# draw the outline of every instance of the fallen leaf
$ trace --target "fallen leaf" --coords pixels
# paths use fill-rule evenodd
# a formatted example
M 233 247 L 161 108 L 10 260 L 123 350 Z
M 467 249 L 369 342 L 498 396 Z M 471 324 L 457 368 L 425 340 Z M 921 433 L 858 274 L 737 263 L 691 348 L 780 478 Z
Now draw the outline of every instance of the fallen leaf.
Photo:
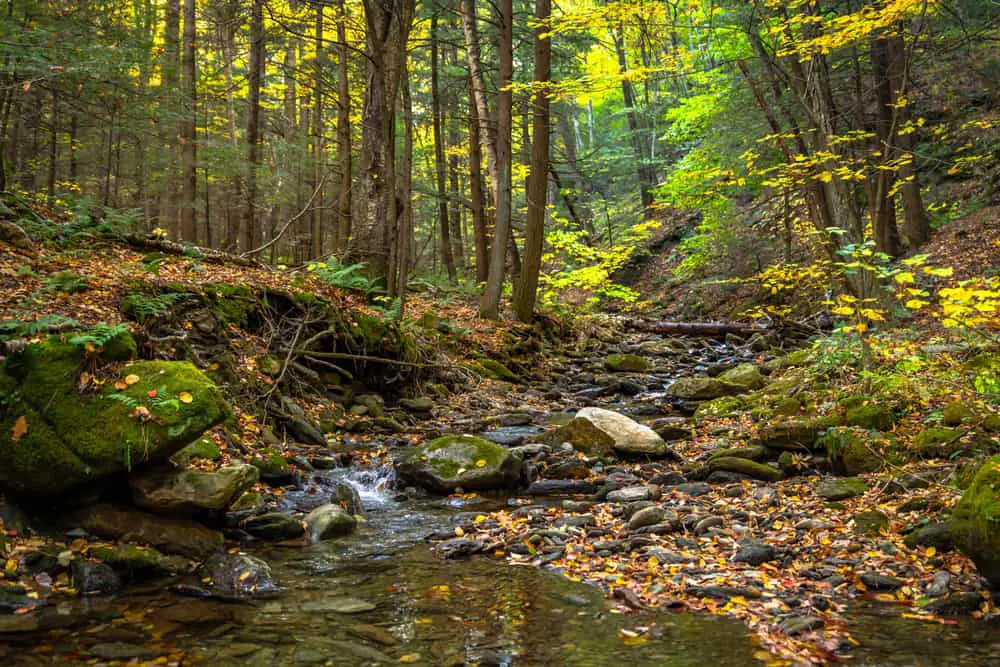
M 125 381 L 126 385 L 132 385 L 137 383 L 141 380 L 139 376 L 134 374 L 130 374 L 125 377 Z
M 28 432 L 28 427 L 25 416 L 18 417 L 13 426 L 11 439 L 15 443 L 19 442 Z
M 154 398 L 158 395 L 158 391 L 154 389 L 147 392 L 147 396 L 150 398 Z
M 420 654 L 416 653 L 411 654 L 407 654 L 403 655 L 399 658 L 399 662 L 404 663 L 414 663 L 420 660 Z
M 189 404 L 193 402 L 193 397 L 191 393 L 185 391 L 179 392 L 178 398 L 181 403 Z
M 486 466 L 488 462 L 484 459 L 480 459 L 476 461 L 476 467 L 478 468 L 482 468 Z

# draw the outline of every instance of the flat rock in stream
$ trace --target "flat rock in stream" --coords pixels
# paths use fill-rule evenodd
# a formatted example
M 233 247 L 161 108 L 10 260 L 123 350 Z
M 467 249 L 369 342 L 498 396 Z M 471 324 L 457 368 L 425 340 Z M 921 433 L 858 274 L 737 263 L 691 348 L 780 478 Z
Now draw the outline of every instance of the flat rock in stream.
M 586 494 L 587 495 L 596 493 L 598 489 L 595 484 L 586 480 L 570 479 L 547 479 L 535 482 L 530 485 L 525 492 L 526 495 L 533 496 L 552 496 Z
M 242 553 L 214 555 L 205 565 L 204 570 L 210 580 L 212 594 L 225 598 L 251 598 L 276 595 L 280 590 L 267 562 L 257 557 Z
M 580 410 L 569 424 L 553 432 L 546 434 L 543 439 L 546 443 L 558 446 L 563 443 L 570 443 L 578 450 L 590 455 L 606 455 L 613 451 L 621 454 L 660 457 L 667 455 L 670 451 L 665 441 L 655 431 L 622 414 L 601 408 L 589 407 Z
M 152 470 L 130 477 L 129 481 L 134 502 L 140 507 L 158 513 L 177 515 L 192 515 L 200 513 L 222 512 L 227 508 L 259 479 L 259 472 L 256 467 L 246 464 L 236 464 L 223 467 L 214 472 L 186 469 L 169 468 Z

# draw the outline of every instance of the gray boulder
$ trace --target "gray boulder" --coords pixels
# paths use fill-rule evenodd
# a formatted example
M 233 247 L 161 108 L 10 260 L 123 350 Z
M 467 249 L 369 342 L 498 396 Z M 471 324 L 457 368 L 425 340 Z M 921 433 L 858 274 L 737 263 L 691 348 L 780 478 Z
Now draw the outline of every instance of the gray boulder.
M 318 542 L 350 534 L 356 529 L 357 523 L 356 519 L 339 505 L 328 504 L 319 507 L 312 511 L 305 519 L 308 533 L 312 542 Z
M 246 464 L 237 464 L 223 467 L 214 472 L 194 470 L 160 469 L 133 476 L 129 480 L 135 505 L 157 513 L 179 515 L 192 515 L 202 513 L 215 513 L 224 511 L 259 479 L 259 472 L 256 467 Z

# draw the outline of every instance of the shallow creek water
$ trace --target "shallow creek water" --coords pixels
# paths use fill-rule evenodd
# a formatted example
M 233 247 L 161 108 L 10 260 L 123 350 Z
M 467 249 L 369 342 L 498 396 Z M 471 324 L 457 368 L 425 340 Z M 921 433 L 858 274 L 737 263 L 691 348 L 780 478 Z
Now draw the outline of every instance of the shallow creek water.
M 274 599 L 238 604 L 177 596 L 160 586 L 133 588 L 119 597 L 72 601 L 43 612 L 38 621 L 43 630 L 20 638 L 0 653 L 4 664 L 77 664 L 91 657 L 150 660 L 182 649 L 186 664 L 230 665 L 365 664 L 407 663 L 442 665 L 653 665 L 680 666 L 760 664 L 746 628 L 734 620 L 694 614 L 648 611 L 637 614 L 613 614 L 601 590 L 531 566 L 516 567 L 486 558 L 457 561 L 439 561 L 423 543 L 424 534 L 449 524 L 455 512 L 484 511 L 504 503 L 503 499 L 395 501 L 383 490 L 387 475 L 374 471 L 328 471 L 316 484 L 322 489 L 345 477 L 360 488 L 369 518 L 355 536 L 306 547 L 272 545 L 252 550 L 270 563 L 284 591 Z M 859 641 L 855 665 L 1000 665 L 1000 638 L 995 624 L 964 622 L 954 626 L 933 625 L 899 618 L 898 610 L 876 606 L 856 608 L 849 619 Z M 628 635 L 636 627 L 654 628 L 640 644 Z M 290 503 L 308 502 L 292 496 Z

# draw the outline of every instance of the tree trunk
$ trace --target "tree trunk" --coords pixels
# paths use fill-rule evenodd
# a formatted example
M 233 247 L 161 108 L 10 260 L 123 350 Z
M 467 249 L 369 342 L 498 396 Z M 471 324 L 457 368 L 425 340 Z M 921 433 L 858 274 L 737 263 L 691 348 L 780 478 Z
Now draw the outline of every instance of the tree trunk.
M 496 161 L 497 169 L 495 239 L 493 244 L 486 293 L 481 309 L 481 315 L 488 319 L 498 319 L 500 302 L 504 281 L 508 244 L 507 240 L 511 238 L 511 156 L 512 96 L 509 88 L 513 72 L 513 55 L 512 32 L 513 13 L 512 0 L 500 0 L 500 31 L 498 43 L 499 59 L 499 76 L 498 81 Z
M 368 75 L 362 119 L 361 167 L 357 185 L 353 218 L 355 225 L 352 253 L 367 264 L 369 273 L 373 278 L 386 278 L 390 270 L 389 256 L 395 241 L 396 215 L 395 124 L 396 98 L 405 61 L 407 40 L 412 25 L 414 8 L 414 0 L 364 0 Z
M 874 36 L 872 44 L 872 60 L 877 106 L 876 134 L 878 138 L 883 164 L 891 159 L 894 129 L 893 93 L 889 75 L 889 58 L 887 40 L 884 36 Z M 896 220 L 894 198 L 892 192 L 896 174 L 889 168 L 876 170 L 874 186 L 874 199 L 871 203 L 873 228 L 877 250 L 894 257 L 900 254 L 900 242 Z
M 496 190 L 499 179 L 497 168 L 497 145 L 495 133 L 489 121 L 490 115 L 486 97 L 485 77 L 482 69 L 477 21 L 476 0 L 461 0 L 462 23 L 471 83 L 471 96 L 474 102 L 480 126 L 479 131 L 480 136 L 485 139 L 488 186 L 492 203 L 495 207 Z
M 478 284 L 485 284 L 488 278 L 489 245 L 482 177 L 481 170 L 481 161 L 480 125 L 477 112 L 477 107 L 473 98 L 470 84 L 469 117 L 468 129 L 469 133 L 470 197 L 472 201 L 472 215 L 476 262 L 476 279 Z
M 311 256 L 317 258 L 323 256 L 323 239 L 324 233 L 323 224 L 323 187 L 325 142 L 324 137 L 325 129 L 323 111 L 324 92 L 323 77 L 327 64 L 323 42 L 324 4 L 317 2 L 314 38 L 316 52 L 313 82 L 314 112 L 312 132 L 313 138 L 313 187 L 318 190 L 311 214 L 312 221 L 311 240 Z
M 184 113 L 181 130 L 182 145 L 182 185 L 183 199 L 181 204 L 180 223 L 181 238 L 186 241 L 197 244 L 196 209 L 197 183 L 196 162 L 197 93 L 196 70 L 196 0 L 184 0 L 183 59 L 184 103 Z
M 48 171 L 47 178 L 47 194 L 50 199 L 54 198 L 57 168 L 58 150 L 59 104 L 59 97 L 56 87 L 51 90 L 51 101 L 52 105 L 50 118 L 49 139 Z
M 905 98 L 909 87 L 909 71 L 910 65 L 904 39 L 900 33 L 888 37 L 887 52 L 889 61 L 888 72 L 897 119 L 895 131 L 893 157 L 903 160 L 898 172 L 904 217 L 903 232 L 910 249 L 915 250 L 928 239 L 930 232 L 930 222 L 923 205 L 914 151 L 916 132 L 906 127 L 911 121 L 908 105 L 898 103 Z
M 549 167 L 549 118 L 550 106 L 548 85 L 551 78 L 551 36 L 546 34 L 550 30 L 551 0 L 536 0 L 536 29 L 534 53 L 534 80 L 537 87 L 534 91 L 531 166 L 527 191 L 527 217 L 523 264 L 514 299 L 514 311 L 521 322 L 531 323 L 537 292 L 544 238 L 544 228 Z
M 245 251 L 256 248 L 258 235 L 256 228 L 257 171 L 258 167 L 260 103 L 261 82 L 264 64 L 263 0 L 253 0 L 250 33 L 250 58 L 248 80 L 246 129 L 247 158 L 246 187 L 243 213 L 240 224 L 239 249 Z
M 352 166 L 350 116 L 350 94 L 348 72 L 348 52 L 346 30 L 346 18 L 344 0 L 339 0 L 338 5 L 337 37 L 338 41 L 338 67 L 339 67 L 337 104 L 338 108 L 337 129 L 337 146 L 340 175 L 340 188 L 337 213 L 338 223 L 336 251 L 343 252 L 348 246 L 351 234 L 352 192 Z
M 628 70 L 622 26 L 618 24 L 612 33 L 621 79 L 621 84 L 626 116 L 628 122 L 633 150 L 636 159 L 638 176 L 641 192 L 641 202 L 647 217 L 651 216 L 654 199 L 652 191 L 656 184 L 655 177 L 648 164 L 642 144 L 639 125 L 635 107 L 636 103 L 632 86 L 627 76 Z
M 413 115 L 409 73 L 407 70 L 402 83 L 402 98 L 404 133 L 403 158 L 397 196 L 398 225 L 396 285 L 393 295 L 400 300 L 396 318 L 401 321 L 406 305 L 407 289 L 410 267 L 410 260 L 413 231 L 412 193 L 413 139 Z
M 441 260 L 450 281 L 456 282 L 456 272 L 452 249 L 451 233 L 449 225 L 448 202 L 445 181 L 446 166 L 445 161 L 445 150 L 443 144 L 441 98 L 439 76 L 439 46 L 437 36 L 438 17 L 436 11 L 431 17 L 430 26 L 431 72 L 432 123 L 435 161 L 435 170 L 437 193 L 437 205 Z
M 167 184 L 165 203 L 159 208 L 169 237 L 176 240 L 180 235 L 179 214 L 178 203 L 180 199 L 180 180 L 177 170 L 177 151 L 179 147 L 175 123 L 176 115 L 179 111 L 177 102 L 180 77 L 180 43 L 181 19 L 180 0 L 166 0 L 164 46 L 162 69 L 162 93 L 168 113 L 163 139 L 166 151 L 165 171 Z

